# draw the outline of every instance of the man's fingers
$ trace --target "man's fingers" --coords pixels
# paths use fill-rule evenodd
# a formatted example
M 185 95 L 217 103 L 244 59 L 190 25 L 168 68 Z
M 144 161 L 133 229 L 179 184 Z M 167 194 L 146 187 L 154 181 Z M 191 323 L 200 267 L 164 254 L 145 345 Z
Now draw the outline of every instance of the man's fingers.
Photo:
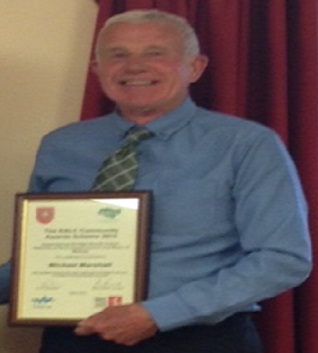
M 75 334 L 84 336 L 86 335 L 90 335 L 94 333 L 94 331 L 92 327 L 88 325 L 84 324 L 83 325 L 80 321 L 74 331 L 75 333 Z

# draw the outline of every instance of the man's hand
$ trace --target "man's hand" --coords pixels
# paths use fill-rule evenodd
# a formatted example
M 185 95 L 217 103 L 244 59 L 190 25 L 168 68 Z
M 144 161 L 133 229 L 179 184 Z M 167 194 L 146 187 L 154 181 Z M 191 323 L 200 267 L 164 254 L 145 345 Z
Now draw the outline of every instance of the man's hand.
M 116 306 L 109 307 L 102 311 L 89 317 L 78 324 L 75 330 L 76 335 L 84 335 L 97 334 L 103 339 L 113 341 L 117 343 L 129 346 L 137 343 L 154 335 L 157 331 L 157 326 L 146 310 L 139 304 L 132 304 L 128 305 Z

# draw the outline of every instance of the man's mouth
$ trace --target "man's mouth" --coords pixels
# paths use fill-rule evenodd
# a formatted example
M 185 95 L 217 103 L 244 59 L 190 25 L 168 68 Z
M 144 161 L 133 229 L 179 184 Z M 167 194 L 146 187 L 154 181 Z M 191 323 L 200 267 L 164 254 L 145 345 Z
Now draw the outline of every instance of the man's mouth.
M 120 85 L 125 86 L 151 86 L 155 85 L 160 81 L 154 80 L 121 80 L 120 83 Z

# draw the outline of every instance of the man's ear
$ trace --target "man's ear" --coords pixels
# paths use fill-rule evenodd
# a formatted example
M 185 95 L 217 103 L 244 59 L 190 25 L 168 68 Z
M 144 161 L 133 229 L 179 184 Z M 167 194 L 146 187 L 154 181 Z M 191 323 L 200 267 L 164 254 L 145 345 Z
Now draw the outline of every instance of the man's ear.
M 192 59 L 190 64 L 192 69 L 190 77 L 190 83 L 195 83 L 202 75 L 208 64 L 209 60 L 207 56 L 205 55 L 199 54 L 201 55 L 198 55 Z
M 90 66 L 89 67 L 91 72 L 98 76 L 98 64 L 96 59 L 92 59 L 90 63 Z

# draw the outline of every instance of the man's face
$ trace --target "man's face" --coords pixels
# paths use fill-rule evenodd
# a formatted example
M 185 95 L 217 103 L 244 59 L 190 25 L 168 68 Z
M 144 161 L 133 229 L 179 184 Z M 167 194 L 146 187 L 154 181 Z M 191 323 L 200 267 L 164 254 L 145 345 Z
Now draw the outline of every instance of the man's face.
M 104 34 L 100 41 L 100 55 L 95 67 L 95 71 L 99 78 L 104 93 L 117 104 L 118 109 L 126 119 L 140 119 L 140 123 L 149 121 L 175 108 L 183 101 L 187 94 L 189 84 L 196 81 L 200 76 L 206 65 L 206 59 L 201 56 L 189 59 L 184 58 L 184 49 L 180 39 L 174 27 L 168 24 L 148 23 L 138 24 L 123 23 L 113 25 Z

